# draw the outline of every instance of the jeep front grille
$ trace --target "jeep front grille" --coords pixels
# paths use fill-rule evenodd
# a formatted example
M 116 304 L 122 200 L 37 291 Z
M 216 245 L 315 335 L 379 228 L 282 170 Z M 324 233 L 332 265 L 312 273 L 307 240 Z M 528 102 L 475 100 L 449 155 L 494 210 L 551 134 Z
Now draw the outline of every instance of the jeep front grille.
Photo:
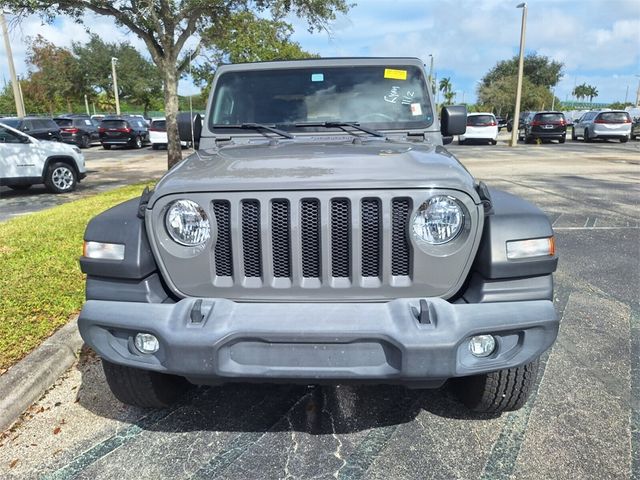
M 241 277 L 258 279 L 269 282 L 269 278 L 294 280 L 294 267 L 299 270 L 299 279 L 314 279 L 322 284 L 331 278 L 354 281 L 356 277 L 383 280 L 383 254 L 391 255 L 390 270 L 386 272 L 387 276 L 411 278 L 411 243 L 407 237 L 408 223 L 412 202 L 410 198 L 385 198 L 369 198 L 301 198 L 294 201 L 280 198 L 264 199 L 243 199 L 235 204 L 226 200 L 213 200 L 213 209 L 217 226 L 217 239 L 213 253 L 213 271 L 216 278 L 226 277 L 231 281 L 213 283 L 229 286 L 243 282 L 241 278 L 231 278 L 240 273 Z M 239 273 L 233 266 L 241 266 Z

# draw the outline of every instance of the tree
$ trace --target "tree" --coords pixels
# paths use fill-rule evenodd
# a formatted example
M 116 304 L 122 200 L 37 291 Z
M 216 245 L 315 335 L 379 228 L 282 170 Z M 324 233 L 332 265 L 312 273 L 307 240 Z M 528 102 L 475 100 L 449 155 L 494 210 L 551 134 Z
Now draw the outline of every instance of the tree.
M 143 107 L 145 117 L 150 108 L 161 106 L 162 92 L 162 82 L 159 70 L 153 63 L 143 57 L 137 50 L 127 43 L 106 43 L 96 35 L 91 35 L 89 40 L 85 45 L 75 41 L 72 45 L 72 51 L 82 68 L 82 73 L 91 87 L 91 92 L 87 92 L 93 99 L 103 94 L 109 100 L 108 105 L 113 108 L 115 104 L 113 93 L 111 58 L 114 57 L 118 59 L 117 67 L 118 87 L 119 98 L 123 101 Z
M 0 0 L 0 7 L 7 7 L 20 14 L 38 13 L 45 20 L 52 21 L 55 16 L 62 14 L 70 15 L 81 23 L 86 11 L 113 18 L 118 25 L 125 27 L 144 41 L 153 61 L 160 70 L 163 84 L 168 141 L 168 166 L 172 168 L 182 157 L 177 126 L 178 100 L 178 80 L 188 66 L 189 60 L 200 48 L 200 44 L 184 55 L 185 44 L 197 33 L 213 27 L 222 30 L 234 13 L 249 10 L 260 12 L 269 11 L 275 19 L 291 14 L 307 19 L 310 30 L 327 29 L 327 21 L 335 18 L 336 12 L 348 12 L 349 6 L 345 0 L 149 0 L 143 3 L 136 0 L 64 0 L 60 1 L 40 0 Z
M 555 86 L 563 76 L 563 63 L 551 60 L 548 57 L 534 53 L 530 53 L 524 57 L 523 70 L 523 76 L 529 79 L 532 84 L 549 88 Z M 515 55 L 512 59 L 499 61 L 481 80 L 481 87 L 485 87 L 498 80 L 508 77 L 517 76 L 519 57 Z
M 439 85 L 439 89 L 443 94 L 445 100 L 445 104 L 452 104 L 456 94 L 452 90 L 452 84 L 449 77 L 445 77 L 440 80 Z
M 223 62 L 233 63 L 314 58 L 319 55 L 307 52 L 296 42 L 290 40 L 293 30 L 292 25 L 280 19 L 270 19 L 258 17 L 252 11 L 242 11 L 232 14 L 225 25 L 215 25 L 210 27 L 202 33 L 202 41 L 205 51 L 204 60 L 192 68 L 192 75 L 196 84 L 203 87 L 202 94 L 203 98 L 208 98 L 209 89 L 217 66 Z
M 590 103 L 592 103 L 593 98 L 598 96 L 599 93 L 596 87 L 589 85 L 588 87 L 588 91 L 587 95 L 589 98 Z
M 495 111 L 500 113 L 513 111 L 516 90 L 517 76 L 510 76 L 494 81 L 488 86 L 480 86 L 478 93 L 478 103 L 484 105 L 488 111 Z M 553 102 L 553 95 L 549 89 L 543 86 L 534 84 L 525 76 L 522 85 L 521 111 L 534 110 L 540 110 L 546 107 L 550 108 Z

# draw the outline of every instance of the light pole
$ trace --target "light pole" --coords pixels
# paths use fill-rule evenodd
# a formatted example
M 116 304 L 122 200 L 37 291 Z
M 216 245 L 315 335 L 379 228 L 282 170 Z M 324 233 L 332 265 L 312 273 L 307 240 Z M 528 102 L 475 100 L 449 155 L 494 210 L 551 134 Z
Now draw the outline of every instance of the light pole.
M 435 90 L 433 82 L 433 74 L 434 62 L 434 58 L 433 54 L 429 54 L 430 59 L 429 80 L 429 84 L 433 94 L 435 94 Z
M 111 58 L 112 70 L 113 88 L 116 107 L 116 114 L 120 116 L 120 109 L 118 89 L 117 85 L 116 64 L 118 60 L 115 56 Z
M 636 95 L 636 107 L 640 107 L 640 81 L 639 79 Z M 640 75 L 637 74 L 634 76 L 639 77 L 640 77 Z
M 526 26 L 527 4 L 525 2 L 517 5 L 517 8 L 523 8 L 522 17 L 520 47 L 518 70 L 516 94 L 515 107 L 513 121 L 512 135 L 510 144 L 512 147 L 517 145 L 519 122 L 521 95 L 522 86 L 523 68 L 524 56 L 525 40 Z
M 2 28 L 5 46 L 11 79 L 12 86 L 16 108 L 17 115 L 24 118 L 25 114 L 24 103 L 22 98 L 20 86 L 17 77 L 14 64 L 8 29 L 4 15 L 4 12 L 0 11 L 0 23 Z

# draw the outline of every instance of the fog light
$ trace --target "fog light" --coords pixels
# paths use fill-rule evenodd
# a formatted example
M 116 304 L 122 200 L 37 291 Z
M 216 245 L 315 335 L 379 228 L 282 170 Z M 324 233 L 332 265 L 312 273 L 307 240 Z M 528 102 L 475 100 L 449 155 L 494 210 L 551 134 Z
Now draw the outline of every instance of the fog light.
M 136 348 L 142 353 L 147 354 L 151 354 L 157 352 L 159 348 L 159 344 L 158 340 L 154 335 L 146 333 L 139 333 L 135 335 L 134 343 Z
M 492 335 L 478 335 L 471 338 L 469 342 L 469 349 L 472 355 L 479 357 L 486 357 L 490 355 L 495 349 L 496 344 L 495 339 Z

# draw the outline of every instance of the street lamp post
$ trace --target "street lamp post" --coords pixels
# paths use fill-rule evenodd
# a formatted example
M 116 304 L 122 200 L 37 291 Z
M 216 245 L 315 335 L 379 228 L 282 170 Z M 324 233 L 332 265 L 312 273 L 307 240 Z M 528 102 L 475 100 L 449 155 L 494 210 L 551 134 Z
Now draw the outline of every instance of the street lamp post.
M 115 67 L 118 60 L 115 56 L 111 58 L 112 68 L 112 72 L 113 86 L 114 94 L 116 109 L 116 114 L 120 116 L 120 109 L 118 89 L 117 84 L 117 80 L 116 69 Z
M 430 66 L 428 80 L 429 78 L 429 85 L 432 90 L 432 93 L 435 94 L 435 89 L 433 85 L 433 74 L 434 62 L 434 58 L 433 54 L 429 54 L 430 60 Z
M 22 97 L 20 86 L 18 82 L 14 64 L 8 29 L 3 11 L 0 11 L 0 22 L 3 34 L 11 80 L 15 103 L 16 105 L 16 112 L 19 117 L 24 117 L 25 115 L 24 103 Z
M 639 79 L 636 95 L 636 107 L 640 107 L 640 81 Z M 640 75 L 635 74 L 637 75 L 634 76 L 639 77 L 640 77 Z
M 524 54 L 525 42 L 526 24 L 527 6 L 526 2 L 517 5 L 517 8 L 523 8 L 522 17 L 519 59 L 515 106 L 511 142 L 512 147 L 517 145 L 521 96 L 523 71 Z

